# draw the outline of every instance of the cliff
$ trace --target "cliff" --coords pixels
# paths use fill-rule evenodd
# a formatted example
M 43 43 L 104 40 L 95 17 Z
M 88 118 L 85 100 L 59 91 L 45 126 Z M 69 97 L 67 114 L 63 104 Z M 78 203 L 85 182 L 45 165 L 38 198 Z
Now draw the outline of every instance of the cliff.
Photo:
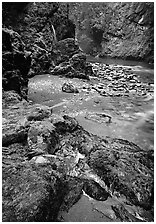
M 30 69 L 27 77 L 31 77 L 35 75 L 42 74 L 50 68 L 54 66 L 54 59 L 55 59 L 52 55 L 54 46 L 57 41 L 68 38 L 74 38 L 75 34 L 75 25 L 70 21 L 68 17 L 67 8 L 66 4 L 56 3 L 50 3 L 46 2 L 40 3 L 39 2 L 33 3 L 21 3 L 16 2 L 12 3 L 3 3 L 3 26 L 15 31 L 20 35 L 21 39 L 25 45 L 25 49 L 31 54 L 31 60 L 32 58 Z
M 80 45 L 83 50 L 87 53 L 94 55 L 100 54 L 102 56 L 107 56 L 120 58 L 127 59 L 144 60 L 149 62 L 153 62 L 154 58 L 154 3 L 150 2 L 132 2 L 128 3 L 73 3 L 71 7 L 71 19 L 75 22 L 77 29 L 77 37 Z
M 106 65 L 102 68 L 96 63 L 93 71 L 93 66 L 86 62 L 86 55 L 82 53 L 75 39 L 75 21 L 76 27 L 76 37 L 81 41 L 81 34 L 78 35 L 78 28 L 82 31 L 86 30 L 85 36 L 90 32 L 87 40 L 91 40 L 94 52 L 115 57 L 125 57 L 146 58 L 148 49 L 151 56 L 149 47 L 146 51 L 140 50 L 141 56 L 138 56 L 139 50 L 135 49 L 135 42 L 131 36 L 128 45 L 133 42 L 136 53 L 125 50 L 129 45 L 124 48 L 117 44 L 121 39 L 122 35 L 113 27 L 114 22 L 111 13 L 114 9 L 119 14 L 122 4 L 105 4 L 101 16 L 107 19 L 105 31 L 101 26 L 102 22 L 98 24 L 97 13 L 101 13 L 98 3 L 95 13 L 91 12 L 85 20 L 89 7 L 86 3 L 81 19 L 81 11 L 76 9 L 75 14 L 79 12 L 80 20 L 71 20 L 73 16 L 69 14 L 72 6 L 66 3 L 33 2 L 35 3 L 4 2 L 3 7 L 2 56 L 3 75 L 2 80 L 3 87 L 2 136 L 2 163 L 3 181 L 2 185 L 3 201 L 3 221 L 10 222 L 46 222 L 59 221 L 59 212 L 68 211 L 80 198 L 84 192 L 94 199 L 100 201 L 105 201 L 109 198 L 114 199 L 110 215 L 114 214 L 110 219 L 116 221 L 153 221 L 154 205 L 153 201 L 154 195 L 154 173 L 153 169 L 154 163 L 154 155 L 153 150 L 145 151 L 135 144 L 126 140 L 100 137 L 92 134 L 83 129 L 76 119 L 68 116 L 69 111 L 64 111 L 64 115 L 59 115 L 53 112 L 54 107 L 35 104 L 27 101 L 28 81 L 30 77 L 41 74 L 57 75 L 67 77 L 67 81 L 74 77 L 83 79 L 81 86 L 85 95 L 84 101 L 88 101 L 89 90 L 94 96 L 96 91 L 102 96 L 120 96 L 136 88 L 142 91 L 147 87 L 139 83 L 132 72 L 119 68 L 113 68 Z M 96 81 L 104 73 L 106 82 L 118 79 L 123 82 L 122 87 L 115 81 L 113 94 L 105 91 L 102 86 L 98 86 L 86 81 L 93 74 Z M 142 32 L 152 30 L 153 25 L 139 20 L 135 21 L 132 15 L 128 18 L 131 24 L 138 23 L 136 27 L 149 27 Z M 79 91 L 69 82 L 62 85 L 62 91 L 76 95 Z M 109 119 L 108 123 L 111 123 L 111 116 L 97 114 L 97 119 Z M 79 101 L 72 100 L 71 107 L 83 102 L 79 95 Z M 89 16 L 96 22 L 92 28 Z M 124 22 L 118 21 L 122 32 Z M 130 210 L 136 206 L 138 214 Z M 119 88 L 123 92 L 119 94 L 115 93 Z M 127 2 L 123 7 L 131 6 Z M 85 49 L 90 48 L 90 41 Z M 140 38 L 144 39 L 144 35 L 140 34 Z M 97 6 L 91 2 L 90 6 Z M 108 20 L 113 22 L 109 26 Z M 110 46 L 112 51 L 107 52 Z M 78 21 L 80 26 L 76 26 Z M 120 202 L 124 197 L 124 202 Z

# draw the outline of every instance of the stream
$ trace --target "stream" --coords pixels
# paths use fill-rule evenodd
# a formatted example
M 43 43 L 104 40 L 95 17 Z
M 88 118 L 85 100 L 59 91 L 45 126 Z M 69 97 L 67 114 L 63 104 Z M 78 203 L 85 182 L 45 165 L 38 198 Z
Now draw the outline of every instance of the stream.
M 127 95 L 119 97 L 105 96 L 101 95 L 95 88 L 95 85 L 105 89 L 104 81 L 95 77 L 90 77 L 90 80 L 71 79 L 63 77 L 53 76 L 47 74 L 45 75 L 36 76 L 30 79 L 29 84 L 29 92 L 28 96 L 30 101 L 33 103 L 38 103 L 52 107 L 54 113 L 62 115 L 65 114 L 76 118 L 82 127 L 89 132 L 104 138 L 111 137 L 125 139 L 135 143 L 143 149 L 146 150 L 154 149 L 154 91 L 149 91 L 145 94 L 139 95 L 132 91 L 127 97 Z M 70 208 L 68 212 L 61 213 L 60 217 L 60 221 L 77 221 L 81 222 L 100 221 L 106 222 L 115 221 L 120 221 L 114 214 L 111 209 L 111 205 L 118 203 L 110 197 L 105 202 L 96 201 L 84 193 L 78 202 Z M 153 87 L 154 87 L 154 71 L 153 67 L 142 62 L 118 60 L 119 59 L 103 59 L 88 57 L 88 62 L 95 63 L 124 66 L 132 70 L 133 72 L 142 83 L 147 83 Z M 66 93 L 62 91 L 62 87 L 65 82 L 70 83 L 78 89 L 80 93 Z M 136 208 L 129 208 L 136 214 L 137 210 Z M 111 117 L 111 122 L 108 122 L 108 117 Z
M 137 144 L 145 150 L 152 149 L 154 144 L 154 93 L 151 92 L 144 96 L 137 96 L 135 93 L 128 97 L 113 97 L 109 96 L 105 97 L 100 95 L 97 91 L 92 90 L 88 92 L 89 85 L 97 84 L 100 80 L 92 79 L 90 81 L 75 79 L 70 79 L 63 77 L 52 76 L 47 74 L 33 77 L 29 82 L 29 99 L 35 103 L 39 103 L 53 107 L 53 113 L 63 114 L 67 113 L 76 118 L 80 124 L 88 131 L 99 136 L 104 137 L 108 136 L 126 139 Z M 90 57 L 87 59 L 91 62 L 96 62 L 114 64 L 124 65 L 130 67 L 137 76 L 142 82 L 154 84 L 154 69 L 142 62 L 128 61 L 113 59 L 94 59 Z M 86 118 L 88 114 L 93 114 L 95 113 L 106 113 L 112 117 L 112 122 L 108 123 Z M 70 82 L 79 89 L 79 93 L 77 94 L 62 92 L 62 85 L 66 82 Z

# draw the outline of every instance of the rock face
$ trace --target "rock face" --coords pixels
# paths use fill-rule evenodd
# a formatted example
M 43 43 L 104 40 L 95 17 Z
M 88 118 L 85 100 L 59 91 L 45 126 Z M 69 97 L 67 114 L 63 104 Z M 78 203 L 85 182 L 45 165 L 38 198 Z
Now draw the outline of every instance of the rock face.
M 54 66 L 55 57 L 52 57 L 53 48 L 57 42 L 63 39 L 68 38 L 74 38 L 75 34 L 75 25 L 70 21 L 68 17 L 66 7 L 67 9 L 67 4 L 63 3 L 51 3 L 45 2 L 41 3 L 38 2 L 34 3 L 13 3 L 3 4 L 3 25 L 7 27 L 10 26 L 21 35 L 23 41 L 26 45 L 26 49 L 32 53 L 31 56 L 32 57 L 31 68 L 28 75 L 30 77 L 48 72 L 50 68 Z
M 112 26 L 108 30 L 107 34 L 104 36 L 107 40 L 102 42 L 102 51 L 101 55 L 105 56 L 118 57 L 129 59 L 137 59 L 144 60 L 151 63 L 154 62 L 153 54 L 154 52 L 154 18 L 153 3 L 145 3 L 140 2 L 136 3 L 129 3 L 125 4 L 119 3 L 115 6 L 110 4 L 110 8 L 117 12 L 115 16 L 112 21 Z
M 78 45 L 75 41 L 75 26 L 69 18 L 68 11 L 68 3 L 36 3 L 21 4 L 15 3 L 7 4 L 3 4 L 3 15 L 7 14 L 8 20 L 4 15 L 3 22 L 5 26 L 12 26 L 14 30 L 20 34 L 23 41 L 26 45 L 26 49 L 31 53 L 31 57 L 32 59 L 29 74 L 28 72 L 28 77 L 32 77 L 36 75 L 52 72 L 56 65 L 57 66 L 54 73 L 60 73 L 72 78 L 73 77 L 84 78 L 88 79 L 88 75 L 93 72 L 90 64 L 86 63 L 86 56 L 79 54 L 80 50 Z M 66 65 L 58 65 L 63 62 L 66 62 Z M 11 17 L 12 15 L 16 15 L 16 19 Z M 70 60 L 73 55 L 76 56 Z M 19 76 L 17 73 L 13 76 Z M 14 23 L 11 22 L 15 19 Z M 19 13 L 18 7 L 20 11 Z
M 20 35 L 18 33 L 8 29 L 4 28 L 3 30 L 2 28 L 2 51 L 3 49 L 2 58 L 2 66 L 3 76 L 2 85 L 4 90 L 14 90 L 25 99 L 27 98 L 27 91 L 28 79 L 27 74 L 28 74 L 31 62 L 31 58 L 29 53 L 25 51 L 25 46 L 21 39 Z
M 77 43 L 75 41 L 75 25 L 69 20 L 68 11 L 68 3 L 29 3 L 27 4 L 9 3 L 3 5 L 3 15 L 7 14 L 8 20 L 4 15 L 3 22 L 5 26 L 12 26 L 14 30 L 18 32 L 21 36 L 22 41 L 26 44 L 26 50 L 31 53 L 31 62 L 29 62 L 29 74 L 26 68 L 24 70 L 28 77 L 32 77 L 36 75 L 52 72 L 51 74 L 58 75 L 64 75 L 71 78 L 75 77 L 80 78 L 89 79 L 89 75 L 92 74 L 92 68 L 90 64 L 86 62 L 86 56 L 82 54 Z M 20 75 L 17 69 L 12 74 L 12 76 L 15 81 L 8 84 L 9 86 L 13 85 L 16 90 L 20 88 L 18 84 L 19 83 L 18 78 Z M 16 56 L 18 65 L 22 69 L 24 68 L 22 59 L 20 59 L 20 64 L 18 56 Z M 8 47 L 12 44 L 5 41 L 9 38 L 4 34 L 4 42 Z M 10 76 L 10 71 L 6 72 L 5 77 Z M 12 22 L 12 17 L 15 13 L 17 18 L 13 18 L 14 24 Z M 3 79 L 4 86 L 7 86 L 6 81 L 7 80 Z M 7 53 L 4 57 L 10 57 Z M 18 6 L 21 11 L 20 13 L 18 10 Z M 19 46 L 23 48 L 20 42 Z M 6 49 L 5 45 L 3 48 Z
M 76 25 L 76 35 L 79 43 L 82 49 L 87 53 L 93 55 L 108 56 L 118 58 L 141 60 L 145 60 L 152 63 L 154 58 L 154 7 L 153 2 L 133 2 L 121 3 L 123 2 L 115 3 L 108 3 L 71 3 L 71 18 Z

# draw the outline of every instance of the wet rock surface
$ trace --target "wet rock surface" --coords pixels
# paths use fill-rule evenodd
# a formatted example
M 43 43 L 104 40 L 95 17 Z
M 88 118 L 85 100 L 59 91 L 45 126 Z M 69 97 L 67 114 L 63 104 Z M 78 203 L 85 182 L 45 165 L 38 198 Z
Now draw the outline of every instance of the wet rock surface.
M 136 205 L 139 205 L 147 209 L 151 207 L 151 201 L 153 197 L 152 191 L 153 185 L 153 180 L 152 171 L 150 171 L 153 167 L 149 168 L 148 177 L 146 176 L 146 172 L 144 168 L 144 163 L 138 159 L 142 157 L 142 151 L 135 145 L 125 141 L 119 139 L 111 141 L 111 145 L 110 150 L 107 151 L 105 148 L 94 151 L 96 152 L 91 152 L 89 162 L 89 164 L 95 171 L 97 166 L 97 173 L 106 180 L 103 181 L 111 188 L 111 192 L 115 194 L 116 188 L 118 193 L 122 195 L 122 194 L 126 196 L 127 200 Z M 145 175 L 148 180 L 147 182 L 144 182 Z M 111 181 L 111 177 L 112 179 L 114 181 Z M 105 151 L 105 153 L 102 152 Z M 104 162 L 104 167 L 103 165 Z M 137 176 L 137 181 L 136 179 Z
M 4 138 L 3 157 L 3 221 L 53 221 L 57 219 L 58 212 L 68 211 L 82 196 L 83 191 L 92 198 L 101 201 L 107 201 L 110 197 L 117 201 L 118 205 L 123 204 L 124 209 L 116 209 L 112 206 L 113 211 L 121 213 L 118 217 L 122 220 L 137 220 L 136 215 L 127 209 L 126 205 L 135 206 L 142 221 L 147 219 L 144 215 L 144 211 L 151 211 L 153 207 L 152 203 L 153 199 L 153 158 L 147 153 L 134 144 L 120 139 L 103 139 L 87 132 L 78 124 L 76 120 L 66 115 L 62 117 L 51 113 L 51 108 L 45 107 L 41 105 L 31 105 L 27 103 L 20 102 L 4 109 L 3 114 L 4 123 L 3 130 L 3 135 L 8 134 L 8 129 L 13 134 L 18 130 L 24 130 L 25 138 L 21 141 L 19 136 L 15 137 L 17 143 L 8 141 L 6 145 Z
M 104 189 L 98 184 L 94 181 L 85 181 L 84 187 L 83 189 L 86 194 L 95 199 L 99 201 L 103 201 L 108 200 L 106 199 L 110 196 L 108 192 Z
M 59 143 L 59 147 L 54 156 L 48 159 L 53 165 L 54 169 L 59 170 L 59 172 L 68 174 L 71 178 L 79 178 L 82 182 L 78 188 L 77 199 L 70 199 L 75 203 L 67 209 L 63 206 L 59 213 L 58 218 L 59 221 L 66 221 L 89 220 L 88 217 L 92 217 L 92 220 L 98 220 L 98 214 L 102 216 L 101 221 L 111 220 L 116 221 L 146 221 L 152 220 L 153 212 L 153 149 L 147 146 L 144 150 L 133 143 L 129 141 L 117 138 L 99 137 L 84 130 L 81 126 L 89 130 L 86 124 L 91 124 L 88 122 L 93 122 L 93 130 L 97 130 L 101 124 L 101 132 L 117 123 L 116 114 L 121 117 L 122 123 L 120 128 L 123 129 L 125 123 L 124 119 L 132 121 L 137 119 L 135 116 L 130 114 L 132 102 L 136 96 L 139 104 L 141 98 L 149 103 L 153 96 L 152 90 L 154 86 L 141 81 L 132 69 L 126 66 L 103 65 L 92 63 L 94 71 L 94 75 L 90 76 L 90 82 L 86 81 L 73 79 L 73 80 L 63 78 L 52 78 L 54 84 L 49 84 L 52 88 L 53 94 L 58 93 L 63 101 L 59 104 L 49 101 L 45 102 L 46 105 L 51 105 L 53 109 L 53 113 L 51 120 L 61 137 Z M 121 80 L 129 89 L 131 83 L 135 84 L 140 83 L 140 84 L 135 94 L 128 92 L 126 94 L 124 89 L 120 90 L 121 97 L 115 96 L 115 90 L 109 84 L 118 77 L 119 81 L 121 72 L 126 76 Z M 68 80 L 73 86 L 78 88 L 79 94 L 69 93 L 62 96 L 62 86 L 65 80 Z M 110 103 L 108 108 L 106 99 L 114 101 L 121 98 L 123 101 L 113 107 Z M 86 213 L 82 214 L 81 218 L 74 214 L 81 210 L 80 206 L 84 209 L 86 203 L 87 205 Z M 66 113 L 72 117 L 78 118 L 79 123 L 74 119 L 67 116 L 67 120 L 62 117 Z M 100 93 L 107 89 L 107 97 Z M 66 124 L 73 125 L 73 129 L 67 128 Z M 116 74 L 112 75 L 112 79 L 109 79 L 110 71 Z M 108 69 L 108 74 L 104 76 L 105 69 Z M 59 80 L 59 85 L 55 84 L 55 80 Z M 120 111 L 123 105 L 126 111 Z M 134 110 L 137 116 L 138 108 Z M 127 130 L 127 137 L 131 128 Z M 67 198 L 73 197 L 69 194 Z M 141 94 L 143 90 L 146 94 Z M 91 215 L 92 211 L 95 217 Z M 47 78 L 48 82 L 51 78 Z M 86 199 L 87 196 L 91 199 Z M 43 154 L 43 157 L 47 159 Z

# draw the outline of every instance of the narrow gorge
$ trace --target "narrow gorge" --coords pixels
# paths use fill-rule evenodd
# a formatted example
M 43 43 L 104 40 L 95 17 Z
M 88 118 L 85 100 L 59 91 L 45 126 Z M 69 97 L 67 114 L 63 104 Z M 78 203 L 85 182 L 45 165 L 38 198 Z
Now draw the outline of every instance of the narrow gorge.
M 2 9 L 2 222 L 9 222 L 154 222 L 154 217 L 154 2 L 83 2 L 2 2 Z

